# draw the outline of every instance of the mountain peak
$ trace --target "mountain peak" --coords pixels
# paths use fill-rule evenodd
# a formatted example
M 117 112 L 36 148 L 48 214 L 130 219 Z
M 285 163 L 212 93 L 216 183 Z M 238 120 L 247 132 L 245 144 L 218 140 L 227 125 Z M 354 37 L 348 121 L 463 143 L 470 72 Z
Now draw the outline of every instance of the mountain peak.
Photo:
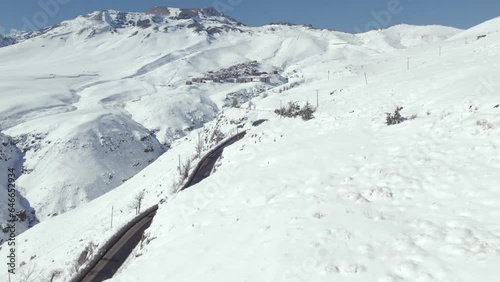
M 146 10 L 144 13 L 159 16 L 174 16 L 179 19 L 187 19 L 197 17 L 203 18 L 212 17 L 225 17 L 225 15 L 212 7 L 202 8 L 174 8 L 162 6 L 156 6 Z
M 0 35 L 0 47 L 2 47 L 14 44 L 16 42 L 15 38 L 14 38 L 7 36 L 3 36 L 1 33 Z
M 225 16 L 224 14 L 218 11 L 214 8 L 213 7 L 210 7 L 206 8 L 198 8 L 184 9 L 180 9 L 180 12 L 179 17 L 181 14 L 193 17 L 199 16 L 206 17 L 221 17 Z
M 168 16 L 172 13 L 171 12 L 169 7 L 158 6 L 157 6 L 150 8 L 145 11 L 143 11 L 147 14 L 149 14 L 159 16 Z

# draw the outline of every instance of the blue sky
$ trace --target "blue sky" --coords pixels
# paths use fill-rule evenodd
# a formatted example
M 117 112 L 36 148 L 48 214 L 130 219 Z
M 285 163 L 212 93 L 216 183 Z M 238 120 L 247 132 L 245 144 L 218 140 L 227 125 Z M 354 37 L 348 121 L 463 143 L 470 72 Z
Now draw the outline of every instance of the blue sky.
M 421 25 L 438 24 L 463 28 L 468 28 L 492 18 L 500 16 L 500 1 L 496 0 L 197 0 L 139 0 L 135 1 L 111 0 L 6 0 L 0 2 L 0 31 L 7 33 L 12 29 L 17 29 L 39 27 L 43 25 L 51 25 L 70 18 L 96 10 L 111 9 L 126 11 L 142 11 L 153 6 L 165 6 L 186 8 L 199 7 L 215 7 L 224 11 L 229 15 L 250 26 L 260 25 L 272 22 L 285 21 L 302 24 L 311 24 L 316 27 L 333 29 L 348 32 L 357 32 L 364 31 L 374 28 L 383 28 L 397 24 L 404 23 Z

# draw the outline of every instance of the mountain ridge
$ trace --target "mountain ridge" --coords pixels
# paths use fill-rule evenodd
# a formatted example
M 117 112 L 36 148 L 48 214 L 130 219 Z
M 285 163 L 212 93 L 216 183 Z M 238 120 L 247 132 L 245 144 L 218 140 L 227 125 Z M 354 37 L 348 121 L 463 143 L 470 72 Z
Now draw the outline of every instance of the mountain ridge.
M 104 31 L 115 32 L 119 29 L 123 29 L 137 27 L 145 29 L 151 28 L 157 31 L 164 27 L 163 31 L 169 31 L 169 27 L 165 25 L 170 21 L 180 21 L 179 26 L 184 25 L 194 30 L 194 32 L 205 32 L 210 35 L 231 31 L 244 32 L 242 28 L 255 29 L 276 26 L 302 27 L 333 32 L 341 32 L 331 29 L 317 28 L 309 24 L 297 24 L 289 22 L 272 22 L 258 26 L 248 26 L 228 16 L 212 7 L 200 8 L 176 8 L 164 6 L 154 6 L 142 12 L 127 12 L 110 9 L 98 10 L 69 19 L 56 24 L 32 31 L 22 31 L 10 36 L 0 35 L 0 48 L 20 43 L 27 40 L 43 35 L 62 26 L 69 25 L 79 21 L 82 26 L 81 32 L 92 28 L 97 29 L 94 34 L 99 33 Z M 453 30 L 459 30 L 455 28 L 436 25 L 432 27 L 446 28 Z M 404 25 L 424 29 L 431 26 Z M 360 33 L 351 33 L 355 35 L 368 33 L 381 30 L 374 30 Z M 395 25 L 382 30 L 391 30 L 399 25 Z M 87 23 L 81 22 L 81 18 L 91 20 Z M 106 22 L 107 26 L 98 27 Z M 190 22 L 182 22 L 186 20 Z M 346 32 L 341 33 L 352 34 Z

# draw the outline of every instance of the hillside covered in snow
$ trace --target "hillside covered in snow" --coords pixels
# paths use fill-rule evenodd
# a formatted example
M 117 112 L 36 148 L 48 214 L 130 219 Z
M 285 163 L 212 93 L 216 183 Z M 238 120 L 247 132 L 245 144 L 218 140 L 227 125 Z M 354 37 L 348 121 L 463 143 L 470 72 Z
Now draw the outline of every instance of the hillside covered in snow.
M 145 191 L 144 207 L 162 203 L 143 241 L 112 281 L 488 281 L 495 281 L 500 274 L 499 171 L 500 96 L 497 81 L 500 74 L 499 18 L 465 31 L 447 27 L 401 25 L 356 35 L 298 25 L 274 24 L 251 28 L 212 9 L 183 9 L 156 7 L 141 14 L 99 10 L 38 31 L 0 39 L 0 72 L 4 78 L 0 87 L 0 170 L 16 167 L 19 217 L 18 255 L 21 275 L 32 274 L 36 281 L 67 281 L 86 263 L 79 259 L 87 249 L 89 258 L 114 232 L 136 215 L 129 205 L 140 191 Z M 196 161 L 220 140 L 247 129 L 246 137 L 226 149 L 210 177 L 191 188 L 176 194 L 179 183 L 179 162 Z M 317 107 L 313 120 L 279 117 L 274 110 L 293 101 Z M 385 113 L 393 113 L 398 106 L 403 106 L 401 123 L 387 126 Z M 8 214 L 1 210 L 0 223 L 5 230 Z M 3 192 L 8 178 L 4 172 L 0 177 Z M 3 243 L 0 256 L 5 259 L 8 250 Z M 7 279 L 7 271 L 0 271 L 0 279 Z M 6 240 L 9 232 L 3 232 L 0 240 Z

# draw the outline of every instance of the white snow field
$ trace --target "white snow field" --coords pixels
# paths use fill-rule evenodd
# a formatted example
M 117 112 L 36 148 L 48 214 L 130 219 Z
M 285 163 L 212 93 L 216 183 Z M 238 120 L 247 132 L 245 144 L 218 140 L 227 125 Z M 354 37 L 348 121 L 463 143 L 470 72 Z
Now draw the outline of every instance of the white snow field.
M 129 204 L 140 191 L 145 191 L 143 209 L 163 201 L 145 239 L 111 281 L 287 281 L 429 281 L 446 282 L 497 281 L 500 276 L 500 106 L 500 35 L 495 28 L 500 24 L 499 18 L 465 31 L 439 26 L 420 27 L 403 25 L 356 35 L 299 26 L 273 25 L 249 28 L 209 10 L 182 10 L 169 8 L 160 15 L 106 11 L 80 17 L 0 50 L 1 96 L 0 117 L 1 140 L 13 139 L 19 148 L 10 145 L 0 169 L 23 166 L 25 171 L 17 181 L 25 209 L 33 208 L 40 222 L 17 236 L 17 274 L 10 278 L 31 281 L 68 281 L 82 266 L 77 261 L 87 246 L 96 249 L 135 215 Z M 209 140 L 217 130 L 228 136 L 243 128 L 249 130 L 244 138 L 226 149 L 212 176 L 181 193 L 173 193 L 173 184 L 179 180 L 178 162 L 195 158 L 199 132 L 207 140 L 204 151 L 215 145 Z M 213 83 L 185 85 L 186 81 L 216 70 L 256 59 L 264 71 L 276 70 L 289 81 L 284 85 L 259 83 Z M 291 101 L 318 103 L 314 120 L 280 118 L 273 111 Z M 246 102 L 239 108 L 224 107 L 227 94 L 268 88 L 251 100 L 252 110 Z M 401 113 L 408 120 L 396 125 L 386 126 L 386 112 L 394 112 L 397 106 L 403 106 Z M 8 281 L 6 258 L 9 251 L 4 243 L 0 249 L 1 281 Z M 258 119 L 269 119 L 258 127 L 251 124 Z

